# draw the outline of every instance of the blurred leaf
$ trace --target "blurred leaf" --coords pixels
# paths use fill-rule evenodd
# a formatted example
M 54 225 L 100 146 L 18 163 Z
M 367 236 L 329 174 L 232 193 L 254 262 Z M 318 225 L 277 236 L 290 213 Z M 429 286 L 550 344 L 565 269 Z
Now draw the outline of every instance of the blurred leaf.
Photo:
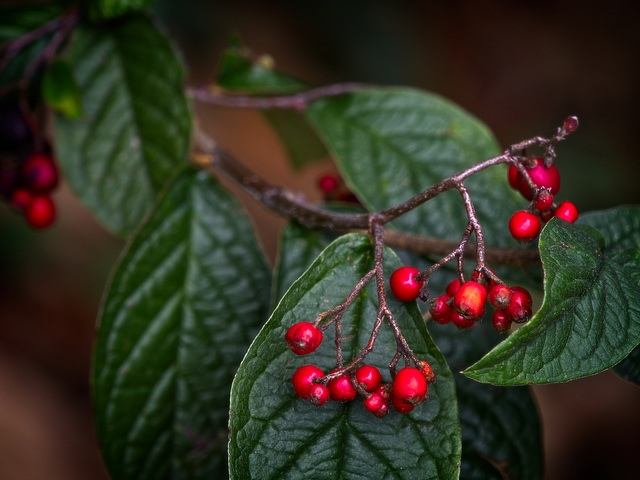
M 167 39 L 143 16 L 131 16 L 106 26 L 79 27 L 68 52 L 68 57 L 82 94 L 83 119 L 72 120 L 60 115 L 56 115 L 54 128 L 58 158 L 63 168 L 67 180 L 78 197 L 109 230 L 121 235 L 131 234 L 151 207 L 158 192 L 178 165 L 186 159 L 190 138 L 191 116 L 183 88 L 183 70 Z
M 88 9 L 92 18 L 97 20 L 100 19 L 112 19 L 134 11 L 142 9 L 153 2 L 153 0 L 88 0 Z
M 378 88 L 316 101 L 307 110 L 308 117 L 335 158 L 348 185 L 363 203 L 374 211 L 397 205 L 450 175 L 498 154 L 499 149 L 493 136 L 485 125 L 450 102 L 432 94 L 416 90 L 396 88 Z M 483 226 L 486 244 L 516 246 L 507 229 L 508 221 L 518 203 L 525 203 L 507 184 L 505 168 L 493 167 L 479 173 L 465 181 L 474 202 L 478 218 Z M 392 222 L 393 227 L 403 231 L 453 240 L 459 240 L 467 224 L 465 207 L 457 191 L 448 191 Z
M 640 341 L 640 250 L 628 250 L 609 257 L 604 254 L 604 238 L 592 228 L 578 226 L 553 218 L 545 227 L 540 238 L 540 248 L 545 274 L 545 295 L 542 307 L 529 322 L 464 372 L 468 376 L 479 381 L 506 385 L 568 381 L 605 370 L 622 360 Z
M 78 118 L 82 116 L 81 94 L 75 79 L 69 63 L 63 60 L 55 60 L 49 67 L 45 73 L 42 83 L 42 96 L 46 103 L 52 108 L 64 115 L 70 118 Z
M 291 376 L 298 367 L 311 361 L 328 372 L 335 366 L 335 349 L 331 327 L 326 331 L 323 343 L 309 358 L 295 357 L 285 346 L 283 339 L 286 330 L 295 322 L 314 319 L 317 314 L 340 303 L 372 265 L 372 248 L 367 237 L 358 233 L 341 237 L 329 246 L 287 292 L 268 321 L 254 341 L 243 361 L 232 386 L 230 429 L 230 472 L 233 479 L 288 478 L 338 479 L 391 478 L 412 479 L 459 478 L 460 435 L 452 376 L 442 356 L 430 339 L 415 303 L 406 304 L 390 299 L 390 306 L 408 342 L 419 357 L 428 360 L 438 376 L 437 382 L 430 387 L 428 400 L 406 416 L 393 412 L 378 420 L 365 410 L 359 400 L 344 404 L 332 402 L 318 408 L 297 397 L 290 383 Z M 375 283 L 370 283 L 344 315 L 342 324 L 343 350 L 349 358 L 367 343 L 376 314 Z M 381 367 L 389 363 L 397 348 L 391 329 L 383 327 L 366 362 Z M 400 264 L 391 251 L 385 250 L 385 263 L 391 270 Z
M 54 19 L 63 12 L 59 6 L 48 4 L 13 4 L 11 5 L 0 5 L 0 46 L 4 43 L 22 36 L 27 33 L 38 28 Z
M 101 314 L 92 377 L 98 436 L 107 468 L 114 479 L 208 479 L 225 477 L 229 391 L 233 376 L 250 342 L 267 314 L 270 273 L 255 238 L 252 228 L 237 201 L 206 174 L 185 168 L 164 194 L 148 219 L 126 249 L 108 287 Z

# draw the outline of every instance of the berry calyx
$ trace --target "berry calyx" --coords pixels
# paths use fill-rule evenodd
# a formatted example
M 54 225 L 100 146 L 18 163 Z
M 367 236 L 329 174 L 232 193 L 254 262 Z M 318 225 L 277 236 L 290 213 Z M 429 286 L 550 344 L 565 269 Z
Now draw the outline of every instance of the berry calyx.
M 539 218 L 535 215 L 526 211 L 519 211 L 514 213 L 509 222 L 509 229 L 513 237 L 521 243 L 529 243 L 539 235 L 541 228 L 541 223 Z
M 450 305 L 450 301 L 453 296 L 447 295 L 440 295 L 435 299 L 431 302 L 429 310 L 431 316 L 434 321 L 440 324 L 446 324 L 451 320 L 450 316 L 452 311 L 452 307 Z
M 427 383 L 425 378 L 422 373 L 418 369 L 411 367 L 405 367 L 398 371 L 393 382 L 393 398 L 399 402 L 412 405 L 420 404 L 424 401 L 427 394 Z
M 494 308 L 499 309 L 503 309 L 507 307 L 511 301 L 512 297 L 512 292 L 510 288 L 505 285 L 496 285 L 488 292 L 488 301 Z
M 52 198 L 48 195 L 37 195 L 39 196 L 34 196 L 24 210 L 24 215 L 26 220 L 31 227 L 38 229 L 44 229 L 54 222 L 56 215 L 55 205 Z
M 314 379 L 324 377 L 324 374 L 320 368 L 312 365 L 304 365 L 296 370 L 292 377 L 292 383 L 295 391 L 298 396 L 304 399 L 307 399 L 311 386 L 316 384 L 312 383 Z
M 300 322 L 290 327 L 285 336 L 288 348 L 298 355 L 305 355 L 314 351 L 321 344 L 323 337 L 323 333 L 310 322 Z
M 436 376 L 429 364 L 425 361 L 421 361 L 420 365 L 419 366 L 420 371 L 425 378 L 428 384 L 432 383 L 436 381 Z
M 407 266 L 403 266 L 395 270 L 390 277 L 390 287 L 393 294 L 400 301 L 408 302 L 416 300 L 419 296 L 424 282 L 421 280 L 416 280 L 416 276 L 421 272 L 415 268 Z
M 368 365 L 361 365 L 356 371 L 355 376 L 357 384 L 363 389 L 367 392 L 372 392 L 377 389 L 380 384 L 382 380 L 382 377 L 379 370 L 375 367 Z
M 487 298 L 487 293 L 484 286 L 474 281 L 468 281 L 463 284 L 453 297 L 453 307 L 459 314 L 466 318 L 479 318 L 484 308 L 484 304 Z
M 308 391 L 306 399 L 312 404 L 316 406 L 320 406 L 325 404 L 329 400 L 330 396 L 330 390 L 325 386 L 321 384 L 312 384 Z
M 377 417 L 381 418 L 387 415 L 389 411 L 389 400 L 384 398 L 379 394 L 374 392 L 367 398 L 363 402 L 365 409 Z
M 26 187 L 32 192 L 49 193 L 58 185 L 58 171 L 55 163 L 52 157 L 43 153 L 33 153 L 24 163 L 21 170 L 21 176 Z
M 551 194 L 556 195 L 561 185 L 560 175 L 555 165 L 551 165 L 547 168 L 544 164 L 544 159 L 540 157 L 536 157 L 531 160 L 534 166 L 525 168 L 534 184 L 539 188 L 545 188 L 549 190 Z M 508 176 L 509 183 L 513 188 L 517 190 L 528 200 L 532 200 L 534 195 L 527 183 L 514 165 L 510 165 Z
M 539 211 L 542 212 L 550 209 L 553 204 L 554 197 L 548 189 L 540 189 L 537 193 L 534 200 L 534 208 Z
M 463 316 L 454 310 L 451 311 L 450 317 L 450 321 L 459 329 L 466 329 L 470 328 L 475 325 L 477 318 L 467 318 Z
M 500 310 L 495 310 L 492 315 L 492 325 L 494 329 L 500 333 L 505 333 L 510 329 L 512 321 L 511 320 L 504 311 Z
M 571 223 L 575 222 L 578 218 L 578 211 L 574 204 L 570 202 L 562 202 L 557 208 L 554 213 L 554 217 L 555 216 Z
M 578 129 L 579 123 L 578 118 L 575 116 L 569 116 L 564 120 L 562 129 L 563 128 L 566 132 L 571 133 Z
M 349 375 L 345 374 L 329 381 L 327 385 L 331 399 L 336 401 L 345 402 L 353 400 L 357 396 L 357 391 L 350 381 Z

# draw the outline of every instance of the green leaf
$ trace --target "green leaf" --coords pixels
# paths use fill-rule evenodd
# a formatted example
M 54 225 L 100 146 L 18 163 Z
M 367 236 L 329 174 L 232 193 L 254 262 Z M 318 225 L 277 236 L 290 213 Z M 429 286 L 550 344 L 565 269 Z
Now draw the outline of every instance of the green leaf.
M 130 12 L 142 9 L 154 1 L 152 0 L 88 0 L 88 8 L 90 15 L 93 19 L 110 19 L 118 17 Z
M 430 339 L 415 303 L 405 305 L 390 298 L 390 306 L 407 341 L 419 357 L 428 361 L 438 376 L 437 382 L 430 387 L 428 400 L 406 416 L 393 412 L 383 419 L 377 419 L 365 410 L 361 401 L 355 400 L 346 404 L 331 402 L 318 408 L 297 397 L 289 383 L 294 371 L 303 364 L 313 363 L 328 372 L 335 366 L 335 347 L 333 341 L 333 328 L 326 329 L 323 344 L 308 357 L 297 357 L 286 349 L 283 339 L 286 330 L 295 322 L 315 319 L 317 314 L 342 302 L 362 276 L 372 267 L 372 248 L 367 237 L 358 233 L 341 237 L 329 246 L 287 292 L 247 353 L 232 385 L 229 454 L 231 479 L 336 479 L 393 478 L 404 479 L 459 478 L 460 436 L 453 379 L 444 359 Z M 349 358 L 367 343 L 377 313 L 375 285 L 371 282 L 346 312 L 342 322 L 343 350 Z M 395 352 L 396 343 L 390 328 L 383 325 L 374 348 L 365 362 L 382 367 L 388 364 Z M 391 251 L 385 250 L 385 263 L 392 271 L 400 262 Z M 382 369 L 388 382 L 388 371 Z
M 48 105 L 62 114 L 70 118 L 78 118 L 82 116 L 81 94 L 70 66 L 65 60 L 56 60 L 50 65 L 43 78 L 42 85 L 42 94 L 43 98 Z
M 185 168 L 163 195 L 151 215 L 126 249 L 108 287 L 101 314 L 92 375 L 97 431 L 106 465 L 113 479 L 206 479 L 226 477 L 226 455 L 229 394 L 232 378 L 247 348 L 267 314 L 270 273 L 255 238 L 252 228 L 237 201 L 205 173 Z
M 479 381 L 506 385 L 567 381 L 600 372 L 614 365 L 624 358 L 640 341 L 640 252 L 636 250 L 625 251 L 610 257 L 604 255 L 604 238 L 590 227 L 578 226 L 553 218 L 545 227 L 540 238 L 540 248 L 545 274 L 545 295 L 542 307 L 529 322 L 464 372 L 468 376 Z
M 595 228 L 604 236 L 606 246 L 605 255 L 610 256 L 628 249 L 640 249 L 640 206 L 625 206 L 596 212 L 589 212 L 581 216 L 576 223 L 589 225 Z M 613 367 L 614 371 L 627 381 L 640 385 L 640 347 L 636 347 L 625 359 Z
M 316 101 L 307 110 L 308 117 L 335 158 L 347 183 L 365 205 L 374 210 L 379 210 L 396 205 L 447 177 L 498 153 L 498 146 L 490 131 L 479 121 L 450 102 L 432 94 L 416 90 L 396 88 L 378 88 Z M 473 199 L 479 220 L 483 226 L 486 244 L 516 246 L 508 232 L 507 225 L 519 195 L 510 189 L 506 181 L 506 169 L 494 167 L 474 175 L 465 182 Z M 460 238 L 467 224 L 465 207 L 457 191 L 448 191 L 392 222 L 394 227 L 407 232 L 455 240 Z
M 253 59 L 250 53 L 246 48 L 234 47 L 224 51 L 217 71 L 217 84 L 221 87 L 234 91 L 241 91 L 245 93 L 266 95 L 264 94 L 289 93 L 301 90 L 305 87 L 304 83 L 275 69 L 273 59 L 266 55 Z
M 511 478 L 521 480 L 541 479 L 543 475 L 543 453 L 540 420 L 534 400 L 528 387 L 501 387 L 477 383 L 459 373 L 454 373 L 459 409 L 462 437 L 462 455 L 461 478 L 482 480 Z M 459 330 L 451 324 L 446 325 L 430 324 L 429 330 L 453 371 L 457 372 L 480 357 L 503 338 L 490 326 L 489 314 L 482 323 L 468 330 Z
M 55 119 L 55 134 L 58 157 L 68 181 L 78 197 L 109 230 L 121 235 L 131 234 L 153 204 L 155 197 L 177 166 L 185 160 L 190 140 L 191 116 L 182 86 L 183 70 L 167 39 L 157 30 L 145 16 L 131 16 L 106 26 L 79 27 L 68 52 L 68 58 L 82 94 L 82 108 L 85 115 L 81 120 L 72 120 L 58 114 Z
M 62 13 L 62 9 L 55 5 L 23 5 L 16 4 L 0 6 L 0 45 L 20 37 L 29 32 L 38 28 L 54 19 Z

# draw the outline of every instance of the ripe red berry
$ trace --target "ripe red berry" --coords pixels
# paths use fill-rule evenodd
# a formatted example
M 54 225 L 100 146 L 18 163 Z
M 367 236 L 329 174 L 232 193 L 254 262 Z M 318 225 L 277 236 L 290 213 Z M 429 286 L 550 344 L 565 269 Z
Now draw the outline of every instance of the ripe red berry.
M 487 298 L 487 293 L 485 287 L 474 281 L 466 281 L 460 288 L 453 298 L 453 308 L 465 318 L 479 318 L 484 308 L 484 304 Z
M 495 330 L 501 333 L 505 333 L 510 329 L 512 321 L 503 310 L 495 310 L 492 315 L 492 325 Z
M 20 211 L 26 210 L 30 204 L 33 198 L 32 192 L 22 188 L 16 188 L 11 195 L 11 206 L 15 208 Z
M 37 195 L 39 196 L 34 196 L 24 211 L 25 218 L 31 227 L 38 229 L 46 228 L 54 222 L 56 215 L 55 205 L 52 198 L 48 195 Z
M 321 384 L 312 384 L 308 391 L 306 399 L 311 403 L 316 406 L 320 406 L 324 404 L 329 400 L 330 396 L 330 390 L 325 386 Z
M 579 122 L 577 117 L 575 116 L 569 116 L 564 120 L 563 125 L 563 129 L 570 133 L 574 132 L 578 127 L 579 126 Z
M 338 188 L 339 180 L 337 176 L 332 174 L 325 174 L 318 179 L 318 187 L 322 192 L 326 194 L 334 192 Z
M 410 412 L 416 407 L 412 404 L 402 403 L 399 399 L 394 396 L 393 396 L 391 400 L 392 403 L 394 407 L 399 413 L 404 414 Z
M 454 310 L 451 311 L 450 317 L 450 321 L 459 329 L 466 329 L 470 328 L 476 324 L 477 318 L 467 318 L 463 316 Z
M 365 409 L 377 417 L 381 418 L 388 414 L 389 410 L 389 402 L 383 398 L 379 393 L 373 393 L 368 397 L 363 402 Z
M 398 400 L 399 402 L 414 405 L 420 404 L 424 401 L 427 394 L 427 382 L 420 370 L 412 367 L 405 367 L 398 371 L 393 382 L 393 398 Z
M 446 290 L 446 294 L 452 297 L 456 294 L 455 293 L 459 290 L 461 284 L 459 279 L 454 279 L 456 280 L 453 280 L 447 285 Z
M 521 243 L 529 243 L 539 235 L 541 228 L 541 223 L 539 218 L 535 215 L 526 211 L 519 211 L 514 213 L 509 222 L 509 229 L 513 237 Z
M 440 295 L 435 299 L 431 301 L 430 307 L 429 311 L 434 321 L 440 324 L 445 324 L 449 322 L 452 309 L 449 303 L 452 297 L 449 295 Z
M 562 202 L 555 211 L 554 216 L 555 216 L 571 223 L 575 222 L 578 218 L 578 211 L 574 204 L 570 202 Z
M 531 159 L 535 166 L 525 168 L 535 185 L 539 188 L 546 188 L 550 190 L 550 193 L 555 195 L 558 191 L 561 183 L 560 179 L 560 175 L 554 164 L 548 167 L 544 166 L 544 159 L 539 157 Z M 528 200 L 533 200 L 533 194 L 524 179 L 515 166 L 511 165 L 509 169 L 508 179 L 511 186 L 518 191 Z
M 356 371 L 355 375 L 356 381 L 361 388 L 368 392 L 372 392 L 377 389 L 380 384 L 382 380 L 382 377 L 379 370 L 375 367 L 368 365 L 361 365 Z
M 379 394 L 387 403 L 391 400 L 393 391 L 391 383 L 387 383 L 380 385 L 375 391 L 375 393 Z
M 309 322 L 300 322 L 290 327 L 285 336 L 288 348 L 298 355 L 304 355 L 313 352 L 320 344 L 322 342 L 323 336 L 322 332 Z
M 342 402 L 351 401 L 356 397 L 357 391 L 351 382 L 348 374 L 344 374 L 329 381 L 327 385 L 331 399 Z
M 552 206 L 554 198 L 550 191 L 546 189 L 540 189 L 537 193 L 535 197 L 534 204 L 535 209 L 541 212 L 548 210 Z
M 390 287 L 392 292 L 397 299 L 406 302 L 414 301 L 418 298 L 424 282 L 422 280 L 418 281 L 415 277 L 421 272 L 413 267 L 403 266 L 393 272 L 390 278 Z
M 472 280 L 484 286 L 484 287 L 487 292 L 488 293 L 490 289 L 494 286 L 494 282 L 485 274 L 484 273 L 480 274 L 476 271 L 474 270 L 471 277 Z M 493 270 L 491 270 L 494 274 Z
M 21 170 L 21 175 L 25 185 L 30 190 L 34 192 L 47 193 L 51 192 L 58 185 L 58 172 L 57 167 L 52 157 L 43 153 L 33 153 L 24 163 Z
M 548 222 L 554 216 L 554 212 L 552 209 L 548 209 L 548 210 L 543 211 L 539 214 L 541 221 L 546 222 Z
M 512 293 L 512 299 L 509 305 L 504 310 L 505 313 L 510 320 L 516 323 L 523 323 L 528 321 L 532 315 L 532 300 L 528 291 L 521 287 L 511 287 Z
M 490 304 L 497 309 L 503 309 L 507 307 L 511 301 L 512 297 L 512 292 L 510 288 L 505 285 L 496 285 L 488 292 L 488 299 Z
M 304 365 L 296 370 L 292 377 L 292 383 L 295 391 L 298 396 L 305 399 L 307 398 L 310 388 L 313 384 L 313 380 L 316 378 L 320 378 L 324 376 L 324 374 L 320 368 L 312 365 Z

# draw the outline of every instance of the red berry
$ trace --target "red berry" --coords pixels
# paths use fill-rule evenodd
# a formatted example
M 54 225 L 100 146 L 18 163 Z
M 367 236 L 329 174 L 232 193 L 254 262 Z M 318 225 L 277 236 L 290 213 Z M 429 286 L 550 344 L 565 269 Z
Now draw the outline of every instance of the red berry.
M 452 309 L 449 302 L 452 297 L 448 295 L 441 295 L 431 302 L 429 311 L 434 321 L 440 324 L 445 324 L 449 322 Z
M 540 219 L 544 222 L 548 222 L 554 216 L 554 212 L 552 209 L 548 209 L 539 213 Z
M 562 202 L 555 211 L 554 216 L 555 216 L 571 223 L 575 222 L 578 217 L 578 211 L 574 204 L 570 202 Z
M 561 183 L 560 179 L 560 175 L 554 164 L 548 167 L 544 166 L 544 159 L 539 157 L 531 159 L 535 166 L 526 168 L 528 173 L 535 185 L 539 188 L 545 188 L 550 190 L 550 193 L 555 195 L 558 191 Z M 522 176 L 517 170 L 515 166 L 512 165 L 509 170 L 509 182 L 512 187 L 517 190 L 528 200 L 533 200 L 533 194 Z M 512 173 L 515 169 L 515 179 L 512 184 Z
M 394 407 L 399 413 L 404 414 L 409 412 L 413 410 L 415 407 L 413 404 L 409 404 L 401 402 L 401 401 L 394 396 L 393 396 L 391 400 L 392 403 Z
M 23 211 L 27 209 L 31 202 L 33 198 L 32 192 L 22 188 L 17 188 L 12 192 L 11 197 L 11 205 L 19 211 Z
M 411 367 L 405 367 L 398 371 L 393 382 L 393 398 L 398 400 L 399 402 L 414 405 L 422 403 L 427 395 L 427 383 L 425 378 L 422 373 L 418 369 Z
M 309 322 L 300 322 L 290 327 L 285 336 L 288 348 L 298 355 L 304 355 L 313 352 L 320 344 L 322 342 L 323 336 L 322 332 Z
M 512 299 L 509 305 L 505 308 L 504 312 L 510 320 L 516 323 L 523 323 L 528 321 L 532 315 L 532 300 L 528 291 L 521 287 L 512 287 Z
M 42 193 L 49 193 L 58 185 L 58 171 L 55 162 L 49 155 L 42 153 L 34 153 L 24 163 L 21 170 L 21 175 L 25 184 L 29 190 Z
M 377 417 L 381 418 L 388 414 L 389 410 L 389 405 L 388 400 L 385 400 L 382 396 L 377 393 L 373 393 L 368 397 L 363 402 L 365 409 Z
M 295 391 L 298 396 L 305 399 L 307 398 L 310 388 L 313 384 L 313 379 L 324 377 L 324 374 L 320 368 L 312 365 L 306 365 L 297 369 L 292 378 L 292 383 Z
M 429 364 L 425 361 L 421 361 L 420 366 L 420 371 L 425 378 L 427 382 L 427 384 L 435 382 L 436 378 L 436 376 Z
M 540 189 L 537 193 L 535 197 L 534 205 L 535 209 L 541 212 L 545 211 L 551 208 L 554 198 L 553 194 L 551 194 L 549 190 L 545 189 Z
M 391 400 L 393 391 L 391 383 L 381 384 L 376 390 L 375 393 L 379 394 L 387 403 Z
M 504 311 L 500 310 L 495 310 L 492 315 L 492 325 L 495 330 L 501 333 L 505 333 L 510 329 L 512 321 L 511 320 Z
M 490 304 L 494 307 L 498 309 L 503 309 L 507 307 L 511 301 L 512 297 L 512 292 L 510 288 L 505 285 L 496 285 L 488 292 L 488 299 Z
M 318 179 L 318 188 L 323 192 L 327 194 L 333 192 L 337 189 L 339 184 L 339 180 L 337 176 L 332 174 L 325 174 Z
M 357 393 L 356 388 L 352 384 L 348 374 L 344 374 L 329 381 L 327 385 L 331 398 L 336 401 L 344 402 L 352 400 L 356 397 Z
M 369 392 L 376 390 L 382 381 L 382 377 L 379 370 L 375 367 L 368 365 L 361 365 L 356 371 L 355 378 L 356 376 L 356 381 L 360 387 Z
M 510 165 L 508 171 L 508 182 L 511 187 L 515 190 L 519 190 L 519 187 L 520 181 L 522 177 L 519 173 L 517 167 L 513 166 L 515 165 Z
M 324 404 L 329 400 L 330 396 L 330 390 L 325 386 L 321 384 L 312 384 L 308 391 L 306 399 L 311 403 L 316 406 L 320 406 Z
M 47 227 L 52 224 L 56 216 L 56 212 L 55 205 L 52 198 L 47 195 L 37 195 L 39 196 L 34 196 L 24 211 L 25 218 L 31 227 L 38 229 L 42 229 Z
M 519 211 L 514 213 L 509 222 L 509 229 L 513 237 L 521 243 L 529 243 L 539 235 L 541 228 L 541 223 L 539 218 L 535 215 L 526 211 Z
M 446 290 L 446 294 L 452 297 L 456 294 L 455 293 L 459 290 L 461 284 L 459 279 L 454 279 L 456 280 L 453 280 L 447 285 Z
M 466 318 L 455 311 L 451 311 L 450 320 L 458 329 L 466 329 L 470 328 L 475 325 L 477 318 Z
M 474 270 L 471 277 L 472 280 L 484 286 L 484 287 L 487 292 L 488 293 L 490 289 L 494 286 L 494 282 L 485 274 L 480 274 L 476 271 Z M 491 270 L 494 274 L 493 270 Z
M 564 130 L 570 133 L 574 132 L 578 127 L 579 126 L 579 122 L 577 117 L 575 116 L 569 116 L 564 120 L 563 127 Z
M 453 308 L 465 318 L 479 318 L 484 308 L 484 304 L 487 298 L 487 293 L 485 287 L 474 281 L 466 281 L 460 288 L 453 298 Z
M 419 297 L 423 284 L 422 280 L 416 280 L 415 276 L 419 275 L 420 271 L 412 267 L 407 266 L 403 266 L 393 272 L 390 278 L 390 287 L 392 292 L 397 299 L 406 302 L 414 301 Z

